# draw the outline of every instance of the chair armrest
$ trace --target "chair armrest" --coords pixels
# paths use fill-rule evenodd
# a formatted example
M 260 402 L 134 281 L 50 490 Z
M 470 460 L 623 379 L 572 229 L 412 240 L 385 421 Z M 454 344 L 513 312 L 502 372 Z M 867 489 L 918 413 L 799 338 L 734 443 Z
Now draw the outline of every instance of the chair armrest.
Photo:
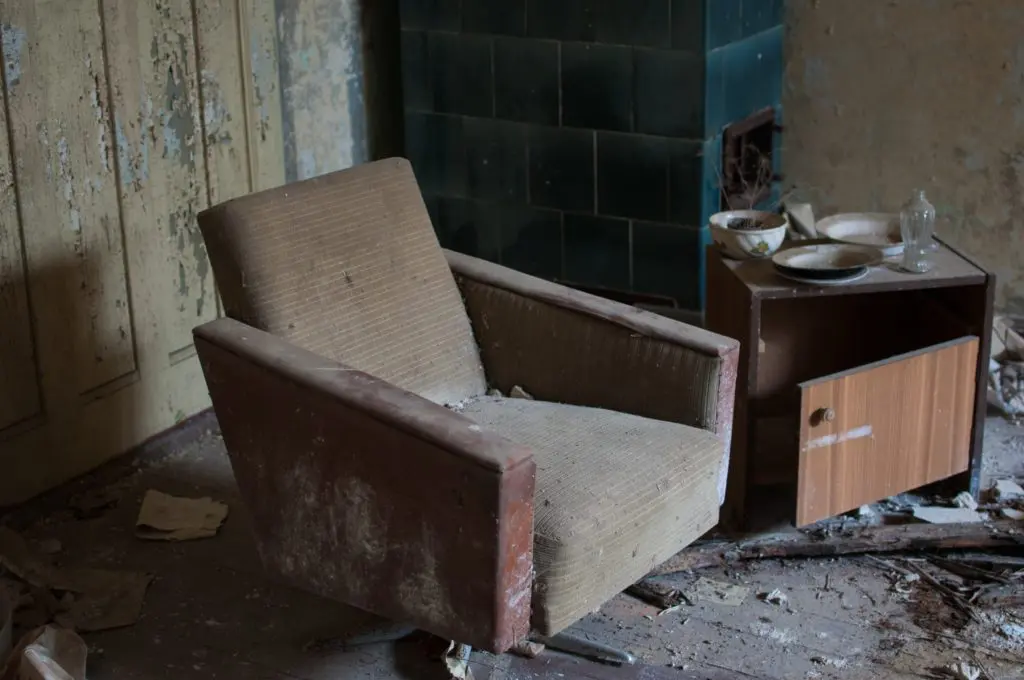
M 295 585 L 397 621 L 412 624 L 443 637 L 500 653 L 528 634 L 532 575 L 532 534 L 535 467 L 530 450 L 483 430 L 467 418 L 376 378 L 301 349 L 277 337 L 230 319 L 221 319 L 194 329 L 195 343 L 242 497 L 252 517 L 259 551 L 265 567 Z
M 658 315 L 561 286 L 473 257 L 446 250 L 448 261 L 462 292 L 480 349 L 489 384 L 506 392 L 518 384 L 538 399 L 598 407 L 697 427 L 716 433 L 725 441 L 724 465 L 727 469 L 739 351 L 738 341 Z

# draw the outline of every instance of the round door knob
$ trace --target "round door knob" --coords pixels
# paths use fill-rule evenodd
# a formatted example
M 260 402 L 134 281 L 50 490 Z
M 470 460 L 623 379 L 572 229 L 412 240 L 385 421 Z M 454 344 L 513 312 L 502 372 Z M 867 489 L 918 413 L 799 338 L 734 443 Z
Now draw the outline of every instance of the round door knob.
M 834 422 L 836 415 L 834 409 L 829 407 L 822 407 L 815 411 L 813 418 L 815 422 Z

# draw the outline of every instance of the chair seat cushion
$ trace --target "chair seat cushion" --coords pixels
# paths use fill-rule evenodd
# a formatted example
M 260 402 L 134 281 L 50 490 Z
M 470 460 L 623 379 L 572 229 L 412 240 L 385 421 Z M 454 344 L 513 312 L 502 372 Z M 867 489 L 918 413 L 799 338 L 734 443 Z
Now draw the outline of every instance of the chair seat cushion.
M 723 442 L 711 433 L 696 428 L 600 409 L 522 399 L 483 397 L 461 404 L 459 410 L 479 425 L 533 450 L 537 469 L 534 529 L 534 555 L 535 577 L 532 624 L 540 634 L 553 635 L 597 608 L 714 526 L 718 519 L 717 477 L 724 450 Z

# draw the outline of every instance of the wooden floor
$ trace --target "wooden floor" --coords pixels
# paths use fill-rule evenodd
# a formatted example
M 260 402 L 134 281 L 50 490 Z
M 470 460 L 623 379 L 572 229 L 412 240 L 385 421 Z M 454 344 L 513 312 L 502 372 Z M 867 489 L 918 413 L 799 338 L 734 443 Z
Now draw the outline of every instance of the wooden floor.
M 160 678 L 299 679 L 444 678 L 436 640 L 420 638 L 347 652 L 313 641 L 343 638 L 380 622 L 347 607 L 269 582 L 262 573 L 219 435 L 210 421 L 196 437 L 171 443 L 172 450 L 109 468 L 23 508 L 7 519 L 32 539 L 58 539 L 63 547 L 58 555 L 61 564 L 139 569 L 155 574 L 141 619 L 132 627 L 84 636 L 90 647 L 90 680 L 123 680 Z M 622 595 L 576 626 L 574 632 L 630 650 L 641 660 L 634 668 L 614 668 L 547 653 L 535 660 L 473 654 L 476 680 L 520 680 L 553 678 L 723 680 L 735 678 L 922 678 L 956 659 L 977 660 L 996 678 L 1024 678 L 1024 622 L 1024 612 L 1001 612 L 998 619 L 960 629 L 945 619 L 950 612 L 925 589 L 914 590 L 910 603 L 893 590 L 891 574 L 866 558 L 836 560 L 749 562 L 739 569 L 714 569 L 670 579 L 690 591 L 701 577 L 748 589 L 743 603 L 735 606 L 704 600 L 662 616 L 652 607 Z M 208 495 L 229 503 L 231 513 L 217 538 L 183 543 L 141 542 L 133 536 L 133 525 L 143 493 L 150 488 L 185 496 Z M 93 520 L 77 520 L 65 507 L 68 496 L 90 490 L 108 489 L 120 500 L 117 506 Z M 992 443 L 1008 446 L 1014 458 L 995 466 L 1001 473 L 1024 464 L 1024 430 L 998 424 Z M 778 589 L 788 597 L 783 606 L 760 601 L 756 595 Z

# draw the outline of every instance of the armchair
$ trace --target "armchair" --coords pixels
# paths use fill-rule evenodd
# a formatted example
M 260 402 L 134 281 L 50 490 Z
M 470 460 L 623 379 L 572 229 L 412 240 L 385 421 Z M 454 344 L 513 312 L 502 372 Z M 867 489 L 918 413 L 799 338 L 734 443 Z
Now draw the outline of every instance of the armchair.
M 266 569 L 299 587 L 479 648 L 501 652 L 531 634 L 554 635 L 609 599 L 716 524 L 724 490 L 738 354 L 734 340 L 440 248 L 407 160 L 387 159 L 233 200 L 200 213 L 199 220 L 227 317 L 195 328 L 196 346 L 237 481 L 252 518 L 259 552 Z M 535 399 L 505 398 L 514 385 L 526 389 Z

